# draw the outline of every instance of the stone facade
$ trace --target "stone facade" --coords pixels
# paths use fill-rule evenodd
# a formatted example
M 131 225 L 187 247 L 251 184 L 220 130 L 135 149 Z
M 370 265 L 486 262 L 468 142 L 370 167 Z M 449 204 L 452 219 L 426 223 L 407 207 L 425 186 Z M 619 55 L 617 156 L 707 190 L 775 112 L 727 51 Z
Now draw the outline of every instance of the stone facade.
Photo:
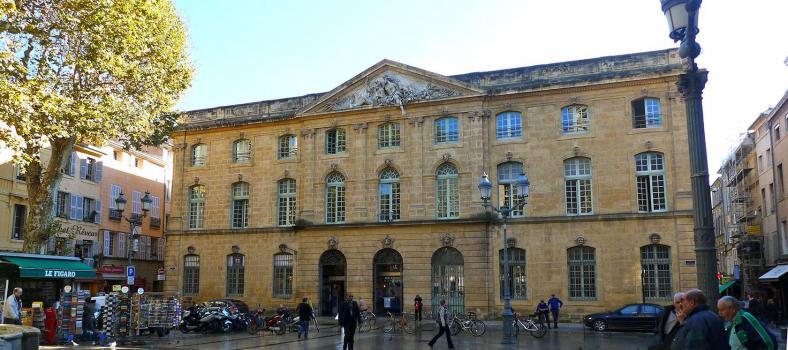
M 483 208 L 476 185 L 486 172 L 495 185 L 492 202 L 499 203 L 497 165 L 509 162 L 521 163 L 532 184 L 524 216 L 508 219 L 509 247 L 525 249 L 525 272 L 512 307 L 529 313 L 539 301 L 555 294 L 564 300 L 567 313 L 573 316 L 610 309 L 642 299 L 640 248 L 656 243 L 669 248 L 670 292 L 696 286 L 685 110 L 674 84 L 682 68 L 675 50 L 659 51 L 447 77 L 385 59 L 328 93 L 186 112 L 182 129 L 174 134 L 175 155 L 173 197 L 165 257 L 167 272 L 165 292 L 184 293 L 184 260 L 199 256 L 199 290 L 187 294 L 195 300 L 233 296 L 253 305 L 295 304 L 302 296 L 310 297 L 322 311 L 331 298 L 331 286 L 339 284 L 339 294 L 350 292 L 372 304 L 382 301 L 381 284 L 396 282 L 403 288 L 392 293 L 412 312 L 412 300 L 418 293 L 428 307 L 446 294 L 432 288 L 443 272 L 452 271 L 443 285 L 458 310 L 475 311 L 482 317 L 495 317 L 502 308 L 498 253 L 503 246 L 502 222 Z M 664 158 L 666 210 L 639 212 L 634 157 L 644 152 L 659 152 Z M 592 212 L 587 215 L 566 215 L 564 160 L 587 157 L 592 163 Z M 595 297 L 569 298 L 568 249 L 577 246 L 594 247 Z M 459 181 L 459 217 L 446 220 L 437 218 L 436 170 L 447 162 L 457 168 Z M 379 175 L 389 167 L 399 174 L 401 197 L 400 220 L 379 221 Z M 326 224 L 326 178 L 336 171 L 344 176 L 346 206 L 344 223 Z M 280 179 L 296 180 L 296 220 L 293 226 L 278 226 L 277 192 Z M 661 122 L 648 128 L 633 128 L 633 102 L 646 97 L 660 101 Z M 273 295 L 274 266 L 277 253 L 293 255 L 292 294 Z M 248 183 L 248 227 L 232 229 L 232 185 L 240 181 Z M 584 133 L 564 133 L 562 127 L 562 108 L 575 105 L 586 105 L 590 124 Z M 228 295 L 228 257 L 235 252 L 244 256 L 244 293 Z M 496 117 L 510 110 L 521 114 L 522 135 L 499 140 Z M 190 190 L 194 186 L 205 188 L 204 225 L 190 229 Z M 458 141 L 436 144 L 436 119 L 456 117 Z M 379 148 L 379 125 L 399 124 L 400 146 Z M 347 151 L 326 155 L 327 130 L 344 129 Z M 278 157 L 279 140 L 283 135 L 295 135 L 298 149 L 288 160 Z M 233 162 L 235 140 L 251 140 L 250 161 Z M 440 271 L 438 254 L 460 252 L 460 268 L 453 266 Z M 401 255 L 401 263 L 382 267 L 373 262 L 390 248 Z M 321 258 L 344 256 L 346 268 L 342 277 L 332 265 L 321 264 Z M 205 145 L 202 166 L 192 166 L 194 145 Z M 666 298 L 648 299 L 653 302 L 666 303 Z

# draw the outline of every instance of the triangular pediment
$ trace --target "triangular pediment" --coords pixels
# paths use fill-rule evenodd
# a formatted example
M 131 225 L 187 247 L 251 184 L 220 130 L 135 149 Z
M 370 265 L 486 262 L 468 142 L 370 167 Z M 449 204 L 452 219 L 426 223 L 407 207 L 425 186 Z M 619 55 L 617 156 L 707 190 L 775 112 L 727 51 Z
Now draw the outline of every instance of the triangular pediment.
M 481 90 L 454 79 L 434 73 L 388 60 L 383 60 L 329 92 L 313 103 L 305 106 L 298 115 L 334 112 L 348 110 L 389 106 L 396 106 L 402 108 L 409 104 L 427 101 L 468 96 L 474 96 L 482 94 Z

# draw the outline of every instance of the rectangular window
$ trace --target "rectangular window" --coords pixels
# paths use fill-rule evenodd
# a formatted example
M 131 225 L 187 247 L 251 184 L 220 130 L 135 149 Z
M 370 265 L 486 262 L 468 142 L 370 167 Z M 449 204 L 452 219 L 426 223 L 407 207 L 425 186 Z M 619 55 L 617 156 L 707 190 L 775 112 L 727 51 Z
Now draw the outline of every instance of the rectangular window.
M 764 168 L 763 160 L 763 156 L 762 155 L 758 155 L 758 163 L 757 161 L 758 170 L 759 172 L 763 170 Z
M 326 154 L 333 154 L 342 153 L 346 151 L 346 138 L 344 129 L 334 129 L 326 132 Z
M 595 250 L 591 247 L 582 246 L 570 248 L 567 252 L 568 256 L 569 286 L 569 298 L 573 300 L 592 300 L 596 299 L 595 272 Z
M 400 123 L 388 123 L 382 125 L 378 127 L 378 148 L 400 147 Z
M 160 212 L 161 208 L 160 207 L 160 198 L 157 196 L 151 196 L 151 205 L 150 214 L 151 218 L 160 218 Z
M 769 211 L 769 206 L 767 201 L 766 192 L 765 188 L 761 188 L 761 197 L 762 205 L 764 209 L 764 211 Z
M 659 99 L 651 98 L 644 98 L 632 102 L 633 118 L 633 128 L 656 128 L 662 126 L 661 113 L 661 108 Z
M 581 105 L 576 105 L 572 106 L 566 107 L 562 109 L 562 130 L 564 134 L 583 133 L 587 132 L 589 129 L 590 123 L 588 115 L 588 107 Z
M 108 251 L 110 256 L 119 256 L 122 254 L 117 254 L 115 251 L 117 244 L 117 235 L 118 234 L 112 233 L 107 236 L 109 239 L 107 246 L 108 247 Z
M 292 296 L 293 270 L 293 254 L 276 254 L 274 257 L 274 272 L 273 295 L 277 298 L 289 298 Z
M 651 152 L 636 155 L 636 184 L 638 212 L 658 212 L 667 210 L 666 191 L 664 168 L 664 158 L 661 153 Z
M 327 189 L 327 193 L 326 200 L 327 202 L 326 223 L 341 223 L 345 222 L 345 190 L 344 186 L 330 185 Z
M 782 163 L 777 166 L 777 170 L 778 192 L 778 197 L 777 195 L 778 201 L 783 198 L 785 189 L 784 190 L 783 169 Z
M 501 297 L 502 299 L 505 289 L 505 278 L 509 278 L 509 293 L 512 300 L 526 300 L 527 296 L 527 288 L 526 259 L 525 261 L 526 254 L 525 250 L 520 248 L 507 248 L 508 253 L 509 271 L 506 277 L 502 275 L 505 270 L 503 263 L 504 257 L 504 253 L 503 249 L 499 250 L 499 274 Z
M 437 189 L 436 193 L 437 201 L 437 215 L 438 219 L 459 218 L 459 177 L 452 177 L 450 178 L 439 178 L 437 181 Z
M 20 165 L 15 165 L 15 176 L 16 180 L 21 181 L 26 181 L 26 176 L 24 172 L 24 171 Z
M 450 143 L 454 143 L 458 142 L 459 138 L 459 123 L 457 118 L 453 117 L 445 117 L 439 119 L 435 121 L 435 144 Z
M 663 300 L 672 298 L 672 293 L 670 248 L 662 245 L 653 244 L 641 248 L 641 255 L 642 277 L 644 289 L 643 292 L 646 299 L 657 300 Z
M 74 176 L 76 171 L 76 163 L 78 159 L 78 158 L 75 152 L 72 152 L 66 156 L 67 158 L 62 170 L 64 174 L 70 176 Z
M 57 195 L 56 206 L 56 216 L 63 218 L 70 218 L 70 200 L 71 198 L 70 193 L 64 192 L 59 191 Z
M 522 134 L 522 115 L 518 112 L 504 112 L 496 116 L 496 139 L 503 139 L 520 138 Z
M 121 158 L 121 152 L 117 150 L 113 150 L 113 159 L 117 161 L 119 161 Z
M 238 254 L 233 254 L 228 256 L 227 269 L 227 296 L 243 296 L 244 292 L 245 276 L 245 268 L 244 255 Z
M 23 205 L 15 204 L 14 207 L 12 235 L 12 239 L 17 240 L 23 240 L 24 228 L 26 222 L 27 212 L 27 207 Z
M 379 221 L 396 221 L 400 219 L 400 183 L 398 182 L 379 183 Z
M 93 214 L 95 207 L 95 201 L 91 198 L 84 197 L 83 200 L 83 216 L 82 220 L 88 222 L 94 222 L 95 220 Z
M 133 191 L 132 194 L 132 214 L 141 214 L 142 212 L 142 202 L 141 204 L 142 193 L 138 191 Z
M 774 185 L 775 184 L 771 183 L 769 185 L 769 194 L 771 198 L 770 205 L 770 212 L 774 213 L 776 206 L 776 201 L 775 194 Z
M 96 160 L 92 158 L 86 158 L 86 172 L 84 176 L 85 179 L 88 180 L 95 181 L 96 179 Z
M 279 182 L 278 199 L 278 226 L 291 226 L 295 224 L 296 200 L 296 184 L 295 180 L 290 179 L 286 179 Z
M 296 136 L 292 135 L 286 135 L 279 138 L 278 159 L 291 159 L 296 157 L 297 153 L 297 140 Z
M 195 295 L 199 293 L 199 277 L 200 263 L 198 255 L 187 255 L 184 257 L 183 280 L 183 295 Z
M 779 140 L 781 136 L 780 130 L 780 126 L 779 125 L 774 128 L 774 130 L 775 140 Z

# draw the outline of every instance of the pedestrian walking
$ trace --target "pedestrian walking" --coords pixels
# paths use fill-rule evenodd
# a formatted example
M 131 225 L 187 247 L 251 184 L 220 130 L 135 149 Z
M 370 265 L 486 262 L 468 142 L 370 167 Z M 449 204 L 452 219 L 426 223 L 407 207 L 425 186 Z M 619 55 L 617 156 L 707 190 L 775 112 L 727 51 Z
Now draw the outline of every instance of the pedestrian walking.
M 777 329 L 777 319 L 778 311 L 777 306 L 773 298 L 769 298 L 766 303 L 764 310 L 764 316 L 763 320 L 766 325 Z
M 449 328 L 448 309 L 445 300 L 441 300 L 440 305 L 437 316 L 438 316 L 437 324 L 439 327 L 439 333 L 431 339 L 432 340 L 427 344 L 432 348 L 437 340 L 445 333 L 449 350 L 454 348 L 451 338 L 451 332 Z
M 85 299 L 84 307 L 82 323 L 82 327 L 83 333 L 82 338 L 87 341 L 95 341 L 96 338 L 94 333 L 95 329 L 95 302 L 90 296 Z
M 671 350 L 728 350 L 729 348 L 724 326 L 723 321 L 720 317 L 712 312 L 707 304 L 707 299 L 703 292 L 698 289 L 693 289 L 686 292 L 681 304 L 681 313 L 686 315 L 681 328 L 674 339 Z
M 748 312 L 742 309 L 743 304 L 735 298 L 730 296 L 726 296 L 719 299 L 717 306 L 719 314 L 723 319 L 729 322 L 727 330 L 728 334 L 728 340 L 731 350 L 775 350 L 777 346 L 777 337 L 768 331 L 765 325 Z
M 421 321 L 422 319 L 422 309 L 423 305 L 421 296 L 417 294 L 414 300 L 414 311 L 415 320 L 417 321 Z
M 356 328 L 361 321 L 360 311 L 357 303 L 353 299 L 353 294 L 348 294 L 346 301 L 341 304 L 339 308 L 338 318 L 340 326 L 343 328 L 344 333 L 343 346 L 343 350 L 353 350 L 354 338 Z
M 12 294 L 7 297 L 3 306 L 3 324 L 12 324 L 21 325 L 21 316 L 22 302 L 21 297 L 23 292 L 22 288 L 17 287 L 13 289 Z
M 304 339 L 308 339 L 309 329 L 310 323 L 313 313 L 312 308 L 308 302 L 308 298 L 304 297 L 301 302 L 297 307 L 296 312 L 299 317 L 299 321 L 298 338 L 300 339 L 303 332 Z
M 554 327 L 558 329 L 559 312 L 560 308 L 562 308 L 564 303 L 558 298 L 553 293 L 548 301 L 549 306 L 552 314 Z M 548 319 L 548 323 L 549 325 L 549 321 Z
M 547 325 L 548 329 L 550 329 L 549 308 L 548 304 L 542 299 L 537 306 L 536 311 L 536 313 L 539 319 L 539 322 Z
M 672 305 L 665 306 L 663 311 L 658 318 L 658 324 L 656 329 L 657 343 L 649 347 L 649 350 L 669 350 L 673 341 L 681 327 L 681 321 L 679 317 L 681 312 L 681 303 L 684 297 L 684 292 L 679 292 L 674 295 Z

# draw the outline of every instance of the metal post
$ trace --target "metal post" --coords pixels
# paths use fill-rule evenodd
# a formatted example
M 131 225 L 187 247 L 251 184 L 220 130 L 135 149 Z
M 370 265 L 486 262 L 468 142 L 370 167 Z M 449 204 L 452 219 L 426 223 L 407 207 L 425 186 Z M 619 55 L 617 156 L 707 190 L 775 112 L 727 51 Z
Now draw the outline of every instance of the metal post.
M 503 320 L 503 335 L 502 344 L 515 344 L 516 342 L 513 333 L 513 314 L 510 299 L 510 282 L 509 284 L 510 273 L 508 255 L 508 245 L 507 220 L 509 213 L 508 209 L 500 210 L 503 217 L 503 263 L 504 289 L 503 293 L 504 309 L 502 314 Z
M 645 268 L 641 267 L 641 285 L 642 303 L 645 304 L 646 302 L 645 283 Z

